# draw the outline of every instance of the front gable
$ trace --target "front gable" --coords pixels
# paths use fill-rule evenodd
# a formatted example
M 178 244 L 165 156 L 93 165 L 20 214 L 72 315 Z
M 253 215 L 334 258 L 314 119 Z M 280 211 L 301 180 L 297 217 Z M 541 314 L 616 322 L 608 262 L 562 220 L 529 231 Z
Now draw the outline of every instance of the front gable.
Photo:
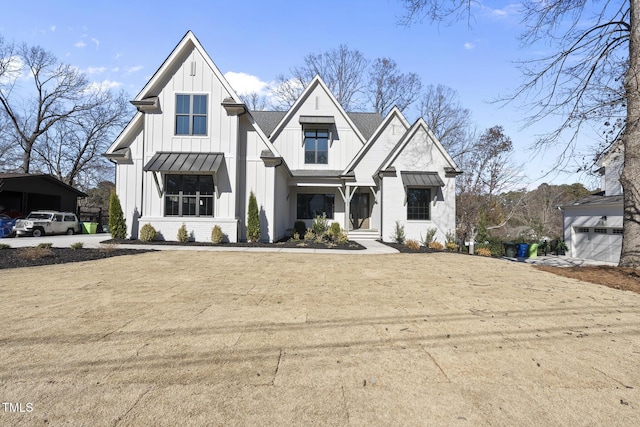
M 292 170 L 317 170 L 320 174 L 322 170 L 330 171 L 340 171 L 349 163 L 365 143 L 365 138 L 349 116 L 339 104 L 319 76 L 316 76 L 299 98 L 271 132 L 270 140 Z M 311 147 L 304 141 L 312 141 L 315 146 L 315 155 L 311 155 Z
M 387 115 L 368 141 L 345 169 L 343 173 L 345 175 L 353 171 L 355 175 L 355 183 L 361 185 L 373 185 L 376 173 L 387 156 L 392 151 L 399 141 L 406 133 L 409 128 L 409 124 L 404 116 L 396 106 Z

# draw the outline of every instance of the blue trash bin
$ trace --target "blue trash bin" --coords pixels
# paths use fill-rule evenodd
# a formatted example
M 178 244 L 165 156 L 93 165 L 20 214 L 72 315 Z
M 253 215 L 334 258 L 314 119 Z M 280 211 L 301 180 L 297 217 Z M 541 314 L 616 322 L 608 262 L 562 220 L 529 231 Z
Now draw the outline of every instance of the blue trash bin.
M 517 257 L 520 258 L 524 258 L 528 256 L 528 252 L 529 244 L 523 243 L 517 245 Z

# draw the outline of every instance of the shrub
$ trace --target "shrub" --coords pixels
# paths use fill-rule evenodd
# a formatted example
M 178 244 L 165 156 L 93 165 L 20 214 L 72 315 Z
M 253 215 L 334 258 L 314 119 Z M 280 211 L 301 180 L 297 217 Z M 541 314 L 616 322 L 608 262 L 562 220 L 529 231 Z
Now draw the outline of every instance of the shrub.
M 423 244 L 421 245 L 428 247 L 430 243 L 434 242 L 435 236 L 436 232 L 437 234 L 437 228 L 428 228 L 425 236 L 421 243 Z M 421 240 L 422 238 L 422 233 L 421 235 Z
M 3 249 L 9 249 L 12 247 L 8 244 L 2 243 L 0 243 L 0 250 Z
M 185 223 L 184 222 L 178 230 L 177 235 L 177 240 L 182 243 L 185 243 L 189 241 L 189 236 L 187 228 Z
M 300 233 L 299 235 L 298 231 L 294 231 L 292 238 L 292 239 L 296 241 L 300 240 Z
M 321 238 L 326 234 L 329 229 L 328 221 L 327 221 L 325 213 L 321 216 L 317 216 L 313 219 L 311 227 L 315 235 Z
M 392 240 L 396 243 L 400 244 L 404 243 L 406 237 L 405 234 L 404 226 L 400 221 L 396 221 L 395 223 L 394 230 L 393 234 L 391 236 Z
M 82 249 L 84 245 L 84 243 L 82 242 L 76 242 L 70 245 L 71 250 L 72 249 L 75 250 Z
M 456 244 L 456 235 L 455 231 L 453 231 L 449 230 L 445 235 L 445 243 L 451 243 Z
M 39 243 L 37 246 L 37 248 L 46 249 L 51 249 L 53 245 L 53 243 L 47 242 L 42 242 L 44 243 Z
M 24 258 L 31 260 L 35 260 L 47 257 L 52 256 L 53 252 L 50 246 L 41 246 L 39 245 L 35 247 L 29 247 L 21 249 L 20 255 Z
M 304 221 L 296 221 L 294 224 L 294 231 L 295 229 L 294 236 L 296 231 L 298 235 L 299 236 L 304 236 L 304 235 L 306 232 L 307 227 Z
M 116 193 L 112 192 L 110 197 L 109 208 L 109 229 L 111 236 L 115 239 L 125 239 L 127 234 L 126 224 L 120 202 L 118 197 Z
M 447 242 L 446 244 L 445 242 L 445 246 L 448 251 L 454 252 L 458 250 L 458 245 L 455 243 L 451 242 Z
M 331 224 L 327 233 L 330 238 L 334 241 L 336 241 L 341 233 L 343 231 L 342 230 L 339 223 L 335 222 L 331 223 Z
M 151 224 L 147 223 L 140 229 L 139 234 L 139 240 L 143 242 L 152 242 L 157 236 L 157 232 L 153 226 Z
M 405 246 L 408 248 L 415 251 L 419 250 L 421 245 L 420 244 L 417 240 L 412 239 L 408 239 L 407 241 L 406 239 Z
M 252 190 L 250 193 L 248 210 L 247 231 L 247 239 L 251 242 L 259 242 L 261 233 L 260 230 L 260 220 L 256 197 Z
M 336 243 L 341 244 L 346 244 L 348 241 L 348 234 L 345 232 L 341 231 L 337 238 L 336 239 Z
M 431 242 L 428 247 L 433 250 L 441 251 L 444 247 L 440 242 L 434 241 L 435 242 Z
M 310 240 L 314 240 L 315 236 L 312 229 L 310 228 L 308 228 L 305 233 L 304 236 L 304 240 L 308 241 Z
M 492 254 L 490 249 L 486 247 L 482 247 L 480 248 L 479 248 L 475 251 L 477 255 L 481 256 L 490 257 Z
M 220 226 L 219 225 L 215 225 L 212 229 L 211 236 L 211 242 L 215 244 L 218 244 L 222 242 L 224 238 L 224 235 Z

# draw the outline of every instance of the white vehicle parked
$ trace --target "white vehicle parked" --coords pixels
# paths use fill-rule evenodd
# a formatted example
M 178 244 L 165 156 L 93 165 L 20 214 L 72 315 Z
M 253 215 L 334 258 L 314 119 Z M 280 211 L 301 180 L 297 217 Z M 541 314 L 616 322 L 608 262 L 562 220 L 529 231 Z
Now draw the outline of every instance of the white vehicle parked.
M 24 219 L 19 219 L 13 229 L 18 236 L 31 235 L 35 237 L 39 237 L 46 234 L 66 234 L 70 235 L 81 232 L 80 224 L 75 214 L 69 212 L 47 211 L 33 211 Z

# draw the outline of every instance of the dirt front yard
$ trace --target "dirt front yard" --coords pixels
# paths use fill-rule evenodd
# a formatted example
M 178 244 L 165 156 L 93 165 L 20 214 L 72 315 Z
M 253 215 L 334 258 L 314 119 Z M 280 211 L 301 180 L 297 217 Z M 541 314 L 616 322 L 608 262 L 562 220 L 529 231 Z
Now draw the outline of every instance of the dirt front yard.
M 166 251 L 69 264 L 4 270 L 0 279 L 0 425 L 98 425 L 102 426 L 249 425 L 621 425 L 640 425 L 640 300 L 638 294 L 553 275 L 525 264 L 447 254 L 348 255 L 239 252 L 182 252 Z

